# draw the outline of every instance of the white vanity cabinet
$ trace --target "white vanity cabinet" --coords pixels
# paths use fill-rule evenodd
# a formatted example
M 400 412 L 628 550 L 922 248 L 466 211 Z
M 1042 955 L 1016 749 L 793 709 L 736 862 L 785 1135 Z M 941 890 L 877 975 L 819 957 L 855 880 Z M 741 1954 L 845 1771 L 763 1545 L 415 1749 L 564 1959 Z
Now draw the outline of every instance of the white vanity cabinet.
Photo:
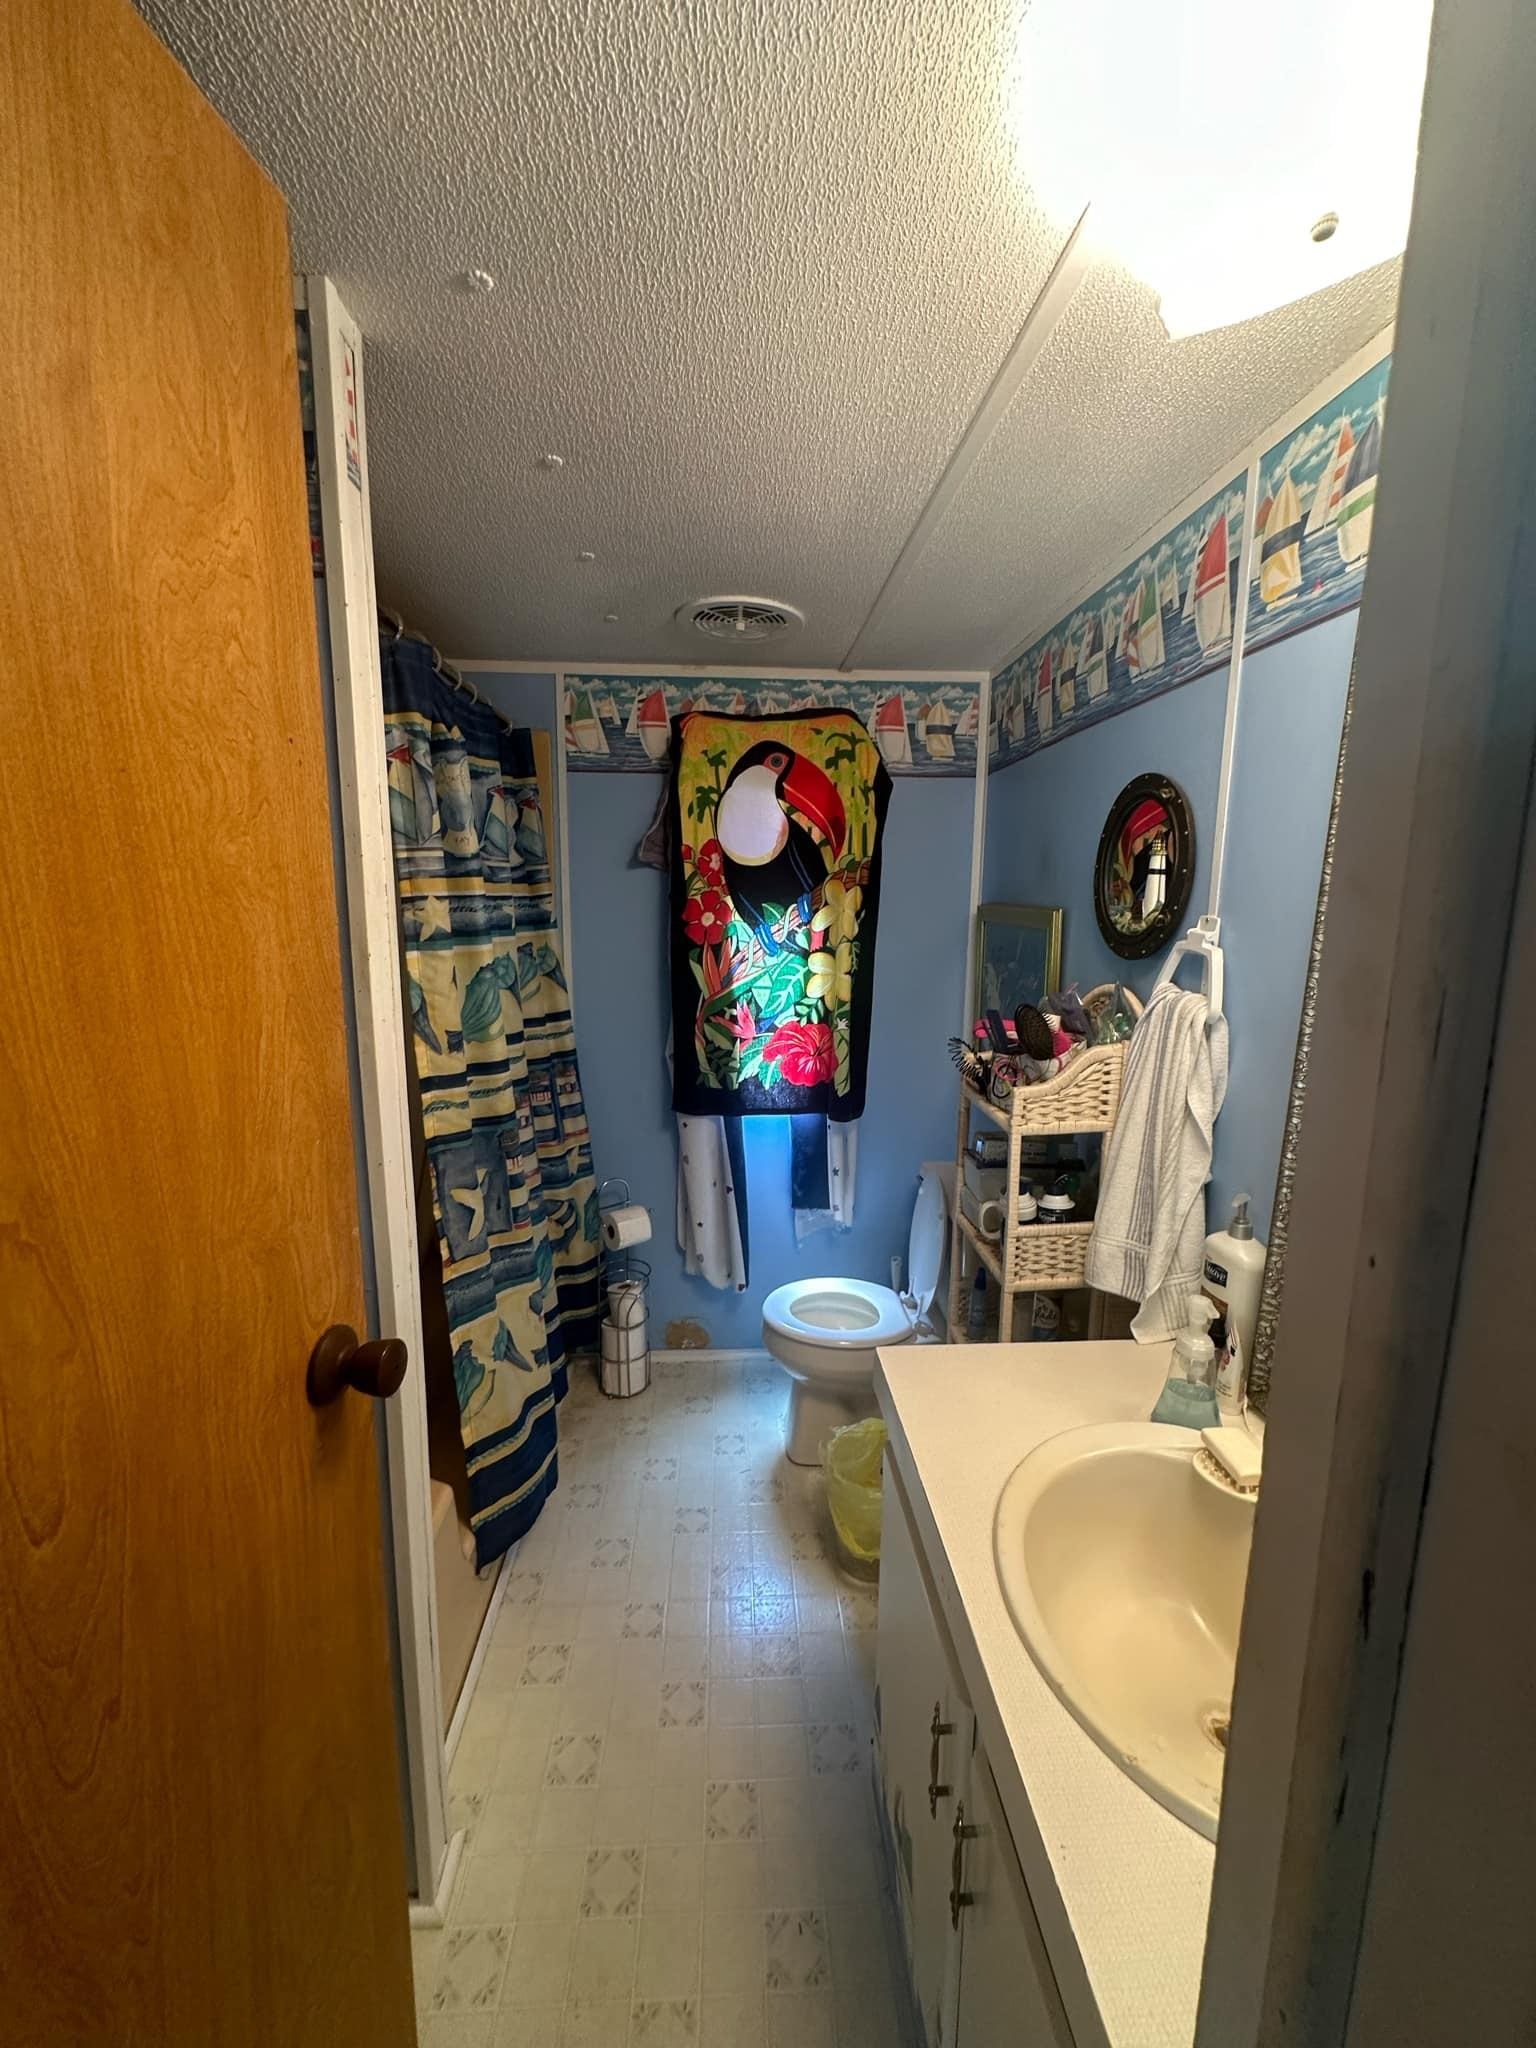
M 957 2048 L 1072 2048 L 1072 2036 L 984 1750 L 978 1748 L 971 1761 L 967 1795 L 955 1813 L 954 1906 L 961 1948 L 958 1973 Z
M 877 1658 L 877 1754 L 906 1958 L 927 2048 L 1072 2048 L 1071 2036 L 989 1767 L 977 1744 L 975 1717 L 953 1653 L 894 1458 L 888 1452 L 885 1464 Z
M 954 2041 L 955 1963 L 948 1904 L 954 1812 L 963 1794 L 975 1727 L 970 1705 L 931 1594 L 894 1461 L 888 1453 L 884 1468 L 877 1660 L 877 1749 L 888 1836 L 893 1856 L 903 1939 L 927 2048 L 946 2048 Z

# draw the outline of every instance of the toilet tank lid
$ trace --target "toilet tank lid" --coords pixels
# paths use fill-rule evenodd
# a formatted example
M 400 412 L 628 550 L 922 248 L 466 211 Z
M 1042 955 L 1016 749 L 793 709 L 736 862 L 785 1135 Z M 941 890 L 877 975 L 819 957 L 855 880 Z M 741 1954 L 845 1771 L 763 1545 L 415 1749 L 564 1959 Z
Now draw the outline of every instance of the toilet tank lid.
M 937 1173 L 929 1171 L 921 1176 L 912 1222 L 908 1250 L 908 1290 L 920 1314 L 926 1312 L 937 1288 L 943 1255 L 948 1208 L 944 1187 Z

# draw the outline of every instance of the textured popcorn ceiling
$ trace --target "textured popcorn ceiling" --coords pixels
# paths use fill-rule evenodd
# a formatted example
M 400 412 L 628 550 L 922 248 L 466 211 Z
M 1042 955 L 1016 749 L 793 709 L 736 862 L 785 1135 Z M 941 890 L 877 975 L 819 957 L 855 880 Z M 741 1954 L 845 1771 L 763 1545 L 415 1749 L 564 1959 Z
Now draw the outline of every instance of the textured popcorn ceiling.
M 883 584 L 1056 260 L 1064 236 L 1034 206 L 1008 112 L 1023 0 L 372 0 L 141 0 L 144 12 L 288 196 L 297 266 L 332 275 L 364 328 L 379 591 L 456 655 L 670 661 L 719 658 L 719 648 L 672 623 L 677 604 L 718 590 L 768 594 L 800 606 L 808 623 L 772 657 L 782 663 L 891 665 L 991 665 L 1393 314 L 1394 270 L 1222 336 L 1169 344 L 1143 288 L 1109 270 L 1092 273 L 910 571 L 877 607 Z M 495 273 L 496 293 L 478 298 L 460 280 L 470 266 Z

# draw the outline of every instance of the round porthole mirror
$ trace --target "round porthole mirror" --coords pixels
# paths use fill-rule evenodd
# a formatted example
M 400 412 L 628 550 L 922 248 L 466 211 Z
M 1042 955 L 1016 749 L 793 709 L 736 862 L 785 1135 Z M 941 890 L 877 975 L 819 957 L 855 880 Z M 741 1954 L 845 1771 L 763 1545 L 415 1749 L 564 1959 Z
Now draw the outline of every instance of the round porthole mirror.
M 1168 777 L 1150 773 L 1132 780 L 1117 796 L 1106 819 L 1096 858 L 1094 905 L 1100 932 L 1112 952 L 1125 959 L 1145 958 L 1169 946 L 1185 918 L 1191 891 L 1195 857 L 1193 819 L 1184 793 Z

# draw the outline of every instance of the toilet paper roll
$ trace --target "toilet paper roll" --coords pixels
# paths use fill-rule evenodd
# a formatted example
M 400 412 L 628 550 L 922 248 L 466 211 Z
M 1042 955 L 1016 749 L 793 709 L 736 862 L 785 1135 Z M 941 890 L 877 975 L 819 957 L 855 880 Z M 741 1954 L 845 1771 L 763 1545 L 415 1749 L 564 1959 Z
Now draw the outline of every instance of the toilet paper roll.
M 648 1242 L 653 1234 L 650 1213 L 643 1205 L 629 1204 L 603 1211 L 602 1228 L 604 1242 L 609 1250 L 618 1250 Z
M 644 1284 L 637 1280 L 625 1280 L 611 1285 L 608 1290 L 609 1319 L 616 1327 L 625 1328 L 644 1323 L 646 1313 Z
M 643 1320 L 637 1325 L 620 1327 L 605 1319 L 600 1328 L 601 1353 L 604 1363 L 638 1363 L 644 1359 L 648 1348 L 647 1328 Z

